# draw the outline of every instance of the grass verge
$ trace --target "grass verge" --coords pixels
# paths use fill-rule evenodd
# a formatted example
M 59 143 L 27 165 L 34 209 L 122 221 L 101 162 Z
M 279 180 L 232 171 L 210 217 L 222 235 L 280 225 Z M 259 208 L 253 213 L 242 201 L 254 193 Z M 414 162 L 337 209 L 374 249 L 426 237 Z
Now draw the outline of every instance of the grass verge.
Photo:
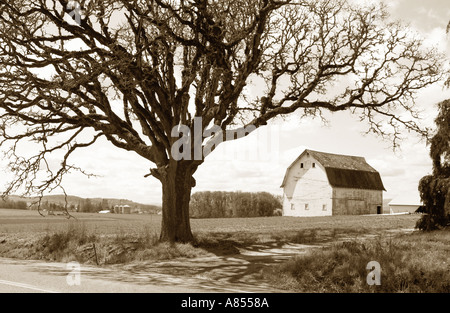
M 420 232 L 389 237 L 380 237 L 368 240 L 355 240 L 332 244 L 326 248 L 312 250 L 304 255 L 296 257 L 283 264 L 264 270 L 263 276 L 271 281 L 276 288 L 299 292 L 334 292 L 338 293 L 369 292 L 383 292 L 394 293 L 401 292 L 416 293 L 420 292 L 431 293 L 450 293 L 450 230 L 445 230 L 426 233 Z M 380 285 L 369 285 L 366 280 L 370 270 L 365 269 L 370 261 L 377 261 L 381 267 Z
M 171 243 L 160 243 L 157 234 L 151 232 L 145 227 L 132 233 L 118 230 L 115 234 L 98 234 L 83 223 L 77 222 L 71 222 L 64 228 L 52 231 L 48 230 L 45 234 L 35 237 L 23 237 L 19 238 L 5 236 L 0 239 L 0 256 L 21 259 L 32 259 L 63 262 L 76 261 L 81 263 L 102 265 L 109 264 L 124 264 L 136 261 L 163 260 L 186 257 L 195 257 L 207 254 L 205 250 L 195 247 L 190 244 Z

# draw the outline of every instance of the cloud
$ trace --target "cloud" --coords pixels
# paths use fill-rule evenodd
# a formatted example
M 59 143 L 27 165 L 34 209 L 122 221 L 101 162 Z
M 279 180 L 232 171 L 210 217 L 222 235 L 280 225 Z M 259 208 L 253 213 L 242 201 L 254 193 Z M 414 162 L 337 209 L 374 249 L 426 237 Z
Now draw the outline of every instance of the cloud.
M 398 177 L 405 174 L 406 172 L 407 171 L 403 168 L 391 168 L 382 172 L 381 175 L 384 177 Z
M 429 0 L 425 1 L 419 0 L 396 0 L 394 5 L 390 6 L 390 11 L 395 18 L 398 18 L 410 23 L 418 29 L 422 31 L 428 31 L 436 27 L 446 27 L 449 17 L 449 9 L 447 0 Z M 389 4 L 391 1 L 387 1 Z

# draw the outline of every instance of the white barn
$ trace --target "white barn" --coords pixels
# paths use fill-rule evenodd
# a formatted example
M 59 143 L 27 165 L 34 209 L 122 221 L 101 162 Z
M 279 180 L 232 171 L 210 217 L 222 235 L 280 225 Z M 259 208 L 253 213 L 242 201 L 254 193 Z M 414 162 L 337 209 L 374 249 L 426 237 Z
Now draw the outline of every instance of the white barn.
M 363 157 L 332 154 L 306 149 L 287 169 L 281 187 L 283 191 L 283 216 L 319 216 L 342 215 L 373 214 L 382 214 L 384 187 L 379 173 L 367 163 Z

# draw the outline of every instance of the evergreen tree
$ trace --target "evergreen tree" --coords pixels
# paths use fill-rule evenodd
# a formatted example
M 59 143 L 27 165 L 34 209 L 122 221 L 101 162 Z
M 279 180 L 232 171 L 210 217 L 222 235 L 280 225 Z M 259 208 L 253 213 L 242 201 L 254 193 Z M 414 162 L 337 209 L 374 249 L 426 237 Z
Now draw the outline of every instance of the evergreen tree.
M 439 109 L 439 113 L 435 121 L 437 126 L 437 130 L 430 142 L 430 155 L 433 162 L 433 173 L 422 178 L 419 183 L 419 189 L 420 195 L 425 207 L 424 212 L 426 213 L 418 222 L 416 226 L 420 229 L 425 230 L 429 230 L 438 229 L 447 226 L 450 222 L 450 99 L 438 104 Z

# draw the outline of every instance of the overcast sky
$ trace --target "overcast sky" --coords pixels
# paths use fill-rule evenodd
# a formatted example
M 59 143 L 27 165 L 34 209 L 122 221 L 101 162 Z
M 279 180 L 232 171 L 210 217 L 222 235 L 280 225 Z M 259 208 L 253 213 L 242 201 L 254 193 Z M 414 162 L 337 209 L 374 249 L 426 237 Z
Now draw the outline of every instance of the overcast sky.
M 281 196 L 282 192 L 280 186 L 287 167 L 305 148 L 326 152 L 361 156 L 365 157 L 369 164 L 379 171 L 386 189 L 385 198 L 392 198 L 406 194 L 417 195 L 417 186 L 420 178 L 431 172 L 431 161 L 428 154 L 429 148 L 413 134 L 403 134 L 408 138 L 401 143 L 401 150 L 393 151 L 391 142 L 385 141 L 373 135 L 362 135 L 368 126 L 359 122 L 357 116 L 352 116 L 347 112 L 326 115 L 329 123 L 325 126 L 320 119 L 301 119 L 295 114 L 285 121 L 275 121 L 245 138 L 220 145 L 218 149 L 211 154 L 195 174 L 197 185 L 192 191 L 215 190 L 267 191 Z M 143 203 L 161 204 L 161 184 L 153 177 L 143 178 L 154 165 L 131 152 L 124 151 L 116 148 L 106 141 L 101 141 L 96 145 L 79 152 L 75 157 L 79 166 L 91 172 L 97 173 L 99 177 L 89 179 L 79 174 L 73 174 L 66 177 L 63 182 L 68 194 L 86 197 L 123 198 Z M 402 19 L 421 32 L 429 43 L 435 43 L 450 56 L 450 36 L 446 36 L 445 29 L 450 18 L 450 5 L 448 0 L 397 0 L 387 2 L 393 17 Z M 450 97 L 450 91 L 436 85 L 420 92 L 417 102 L 424 111 L 425 123 L 431 124 L 437 113 L 435 104 Z

